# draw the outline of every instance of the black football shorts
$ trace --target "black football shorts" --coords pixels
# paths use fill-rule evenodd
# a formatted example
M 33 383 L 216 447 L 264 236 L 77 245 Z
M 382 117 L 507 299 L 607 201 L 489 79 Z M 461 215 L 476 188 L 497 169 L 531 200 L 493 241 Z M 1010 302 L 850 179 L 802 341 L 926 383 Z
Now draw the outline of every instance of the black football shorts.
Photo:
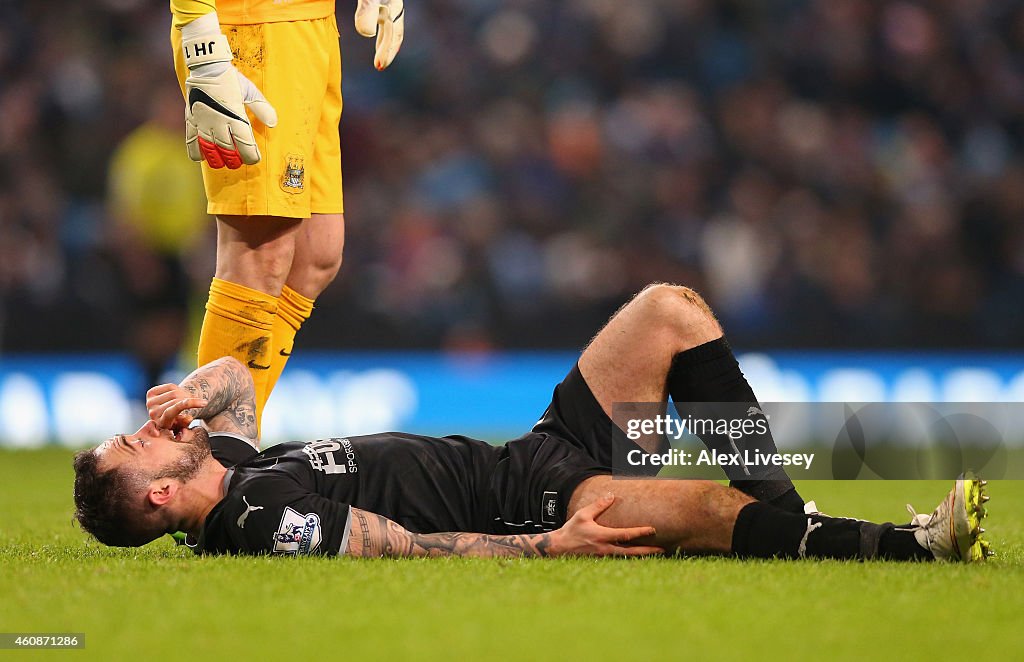
M 568 502 L 577 486 L 590 476 L 611 474 L 617 457 L 639 447 L 618 434 L 610 417 L 606 414 L 586 383 L 577 364 L 554 390 L 551 403 L 530 433 L 504 446 L 495 477 L 495 495 L 498 501 L 492 529 L 496 533 L 531 533 L 556 529 L 566 522 Z

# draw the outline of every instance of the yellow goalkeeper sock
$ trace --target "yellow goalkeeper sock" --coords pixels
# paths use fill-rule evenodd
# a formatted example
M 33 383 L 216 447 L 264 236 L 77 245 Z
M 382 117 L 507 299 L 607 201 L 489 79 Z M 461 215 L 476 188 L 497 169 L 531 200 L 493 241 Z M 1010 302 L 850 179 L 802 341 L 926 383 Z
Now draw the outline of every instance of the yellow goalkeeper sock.
M 268 373 L 267 385 L 264 399 L 257 405 L 261 408 L 269 398 L 293 350 L 295 336 L 302 325 L 311 315 L 315 302 L 285 285 L 282 290 L 282 294 L 278 299 L 278 312 L 274 321 L 272 351 L 270 358 L 271 368 Z
M 198 361 L 200 366 L 225 356 L 233 356 L 246 365 L 254 381 L 257 404 L 256 415 L 257 428 L 259 427 L 263 403 L 266 399 L 267 381 L 271 371 L 272 335 L 278 308 L 278 299 L 270 295 L 235 283 L 215 278 L 212 281 L 198 346 Z

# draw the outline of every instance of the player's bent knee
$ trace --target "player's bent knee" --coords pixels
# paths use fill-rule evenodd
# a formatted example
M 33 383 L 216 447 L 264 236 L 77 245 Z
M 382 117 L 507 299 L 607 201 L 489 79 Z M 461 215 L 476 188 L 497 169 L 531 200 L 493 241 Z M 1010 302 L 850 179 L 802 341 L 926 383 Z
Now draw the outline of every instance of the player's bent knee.
M 681 309 L 690 309 L 701 312 L 709 316 L 711 315 L 710 307 L 697 292 L 685 286 L 665 283 L 653 283 L 644 288 L 638 296 L 637 300 L 643 300 L 659 309 L 666 309 L 671 312 Z
M 688 338 L 693 337 L 705 342 L 721 335 L 722 331 L 708 304 L 693 290 L 683 286 L 659 283 L 650 285 L 641 292 L 633 302 L 647 324 L 654 328 L 662 328 L 668 333 Z

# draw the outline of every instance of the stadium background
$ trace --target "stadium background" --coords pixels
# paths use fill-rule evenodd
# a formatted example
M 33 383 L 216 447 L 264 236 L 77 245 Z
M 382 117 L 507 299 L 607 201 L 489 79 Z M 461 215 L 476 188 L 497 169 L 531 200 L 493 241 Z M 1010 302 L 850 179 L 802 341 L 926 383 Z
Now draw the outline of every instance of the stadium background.
M 264 429 L 275 439 L 394 427 L 500 438 L 531 425 L 582 344 L 625 298 L 652 279 L 685 282 L 703 292 L 719 312 L 762 400 L 1023 400 L 1024 396 L 1024 130 L 1024 7 L 1016 0 L 407 0 L 407 40 L 394 65 L 382 74 L 371 70 L 372 45 L 350 29 L 354 0 L 339 0 L 346 106 L 342 123 L 349 232 L 342 275 L 323 297 L 268 408 Z M 165 538 L 139 550 L 105 549 L 71 524 L 71 447 L 138 425 L 138 396 L 157 375 L 192 365 L 195 327 L 212 267 L 211 221 L 205 217 L 197 169 L 183 154 L 181 101 L 170 68 L 167 0 L 0 0 L 0 631 L 84 633 L 84 659 L 136 659 L 140 651 L 182 653 L 192 658 L 387 659 L 505 659 L 540 650 L 567 659 L 779 659 L 863 660 L 869 651 L 929 662 L 953 655 L 1020 659 L 1024 575 L 1024 481 L 993 480 L 987 529 L 999 556 L 983 565 L 652 559 L 454 559 L 196 558 Z M 905 502 L 925 513 L 949 487 L 948 481 L 799 481 L 798 488 L 826 512 L 881 521 L 905 521 Z
M 580 347 L 627 297 L 651 280 L 684 282 L 705 294 L 722 319 L 763 399 L 879 399 L 1020 400 L 1024 390 L 1024 162 L 1020 159 L 1024 102 L 1024 7 L 1008 0 L 946 0 L 933 2 L 634 0 L 626 7 L 613 0 L 435 0 L 407 3 L 409 36 L 397 63 L 383 75 L 371 69 L 370 43 L 353 34 L 349 2 L 340 2 L 345 102 L 342 131 L 348 237 L 342 274 L 321 299 L 266 416 L 269 439 L 397 427 L 500 437 L 531 425 Z M 212 269 L 212 241 L 197 173 L 181 146 L 181 106 L 170 63 L 167 3 L 147 0 L 0 2 L 0 443 L 31 447 L 55 441 L 76 446 L 130 426 L 147 382 L 192 362 L 196 321 Z

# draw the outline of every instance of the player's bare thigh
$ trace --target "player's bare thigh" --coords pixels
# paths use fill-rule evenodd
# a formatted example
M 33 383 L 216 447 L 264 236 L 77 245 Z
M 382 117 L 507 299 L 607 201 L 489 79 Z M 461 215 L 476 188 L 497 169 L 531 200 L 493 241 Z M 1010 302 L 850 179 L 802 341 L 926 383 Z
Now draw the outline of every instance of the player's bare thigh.
M 618 402 L 664 402 L 668 398 L 666 378 L 674 356 L 678 353 L 721 337 L 722 329 L 705 302 L 692 290 L 681 286 L 658 284 L 648 287 L 622 308 L 597 335 L 583 353 L 579 362 L 580 371 L 595 397 L 609 416 L 613 415 L 612 404 Z
M 314 299 L 333 281 L 341 266 L 344 247 L 345 231 L 345 220 L 343 214 L 314 214 L 310 218 L 305 220 L 295 234 L 295 250 L 290 271 L 286 283 L 289 287 L 307 298 Z
M 586 479 L 575 489 L 568 506 L 568 517 L 608 493 L 616 496 L 613 505 L 598 517 L 598 522 L 606 526 L 617 527 L 653 526 L 657 532 L 652 540 L 636 540 L 638 544 L 655 544 L 671 551 L 678 549 L 691 553 L 728 553 L 731 549 L 733 529 L 738 512 L 753 500 L 739 491 L 714 482 L 697 480 L 616 479 L 609 475 L 600 475 Z

